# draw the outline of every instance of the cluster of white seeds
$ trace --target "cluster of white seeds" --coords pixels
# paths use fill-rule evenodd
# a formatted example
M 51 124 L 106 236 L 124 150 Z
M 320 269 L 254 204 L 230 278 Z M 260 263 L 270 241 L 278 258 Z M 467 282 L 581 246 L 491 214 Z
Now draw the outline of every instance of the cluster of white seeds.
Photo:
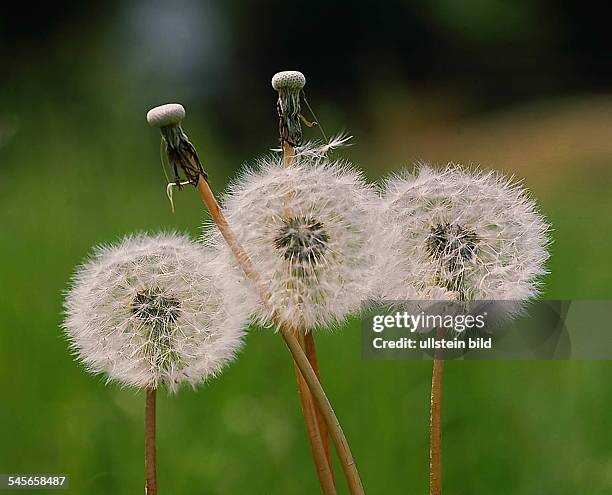
M 328 327 L 361 308 L 364 302 L 371 297 L 376 269 L 378 217 L 375 213 L 379 205 L 377 193 L 351 165 L 330 161 L 319 153 L 311 149 L 296 156 L 295 162 L 289 167 L 284 167 L 281 159 L 274 155 L 261 159 L 254 168 L 248 169 L 233 183 L 224 199 L 223 206 L 228 221 L 251 260 L 271 296 L 268 302 L 260 305 L 257 315 L 263 323 L 275 322 L 303 331 L 309 331 L 316 327 Z M 228 272 L 235 263 L 221 236 L 212 229 L 205 237 L 219 253 L 218 264 Z
M 450 299 L 465 300 L 506 300 L 525 301 L 537 295 L 541 277 L 545 273 L 549 226 L 538 212 L 535 203 L 518 184 L 496 172 L 480 172 L 453 165 L 437 170 L 422 164 L 414 173 L 405 173 L 391 178 L 386 182 L 382 204 L 382 219 L 387 252 L 380 283 L 380 294 L 383 299 L 427 299 L 440 291 L 447 292 Z
M 206 229 L 202 244 L 174 234 L 128 236 L 117 245 L 98 248 L 90 260 L 78 269 L 66 299 L 65 331 L 78 358 L 91 370 L 130 386 L 155 388 L 162 385 L 173 391 L 182 383 L 194 385 L 216 374 L 232 359 L 241 345 L 244 328 L 250 315 L 265 325 L 279 325 L 302 332 L 333 326 L 374 299 L 391 301 L 412 300 L 502 300 L 527 301 L 537 295 L 548 255 L 548 225 L 522 187 L 499 173 L 474 171 L 453 164 L 438 170 L 425 165 L 387 180 L 380 193 L 352 165 L 328 159 L 329 150 L 346 144 L 347 138 L 341 136 L 324 145 L 309 143 L 296 147 L 294 161 L 287 166 L 278 154 L 265 157 L 243 172 L 224 196 L 223 207 L 229 224 L 254 267 L 266 297 L 245 278 L 216 227 Z M 299 94 L 306 81 L 300 72 L 277 73 L 271 84 L 279 93 L 280 115 L 291 108 L 299 131 Z M 170 133 L 185 116 L 183 107 L 172 103 L 149 111 L 147 122 Z
M 89 261 L 78 269 L 65 302 L 66 316 L 64 326 L 72 347 L 80 360 L 94 373 L 105 373 L 109 378 L 129 386 L 155 388 L 162 384 L 174 392 L 181 383 L 195 385 L 218 373 L 234 356 L 241 346 L 249 310 L 240 291 L 225 291 L 208 250 L 185 237 L 173 234 L 160 234 L 155 236 L 139 235 L 126 238 L 116 245 L 98 247 Z

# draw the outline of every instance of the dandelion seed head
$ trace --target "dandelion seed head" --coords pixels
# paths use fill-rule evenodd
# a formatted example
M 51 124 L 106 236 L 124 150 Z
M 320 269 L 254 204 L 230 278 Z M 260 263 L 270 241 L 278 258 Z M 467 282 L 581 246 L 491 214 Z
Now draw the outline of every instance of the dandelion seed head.
M 274 245 L 283 255 L 285 259 L 291 262 L 295 259 L 299 262 L 304 263 L 315 262 L 324 256 L 329 237 L 322 223 L 311 217 L 298 216 L 285 218 L 274 241 Z
M 129 386 L 157 388 L 162 385 L 174 392 L 182 383 L 195 385 L 215 375 L 232 360 L 242 344 L 243 332 L 249 313 L 246 295 L 235 288 L 231 291 L 226 290 L 227 283 L 216 269 L 213 254 L 183 236 L 174 234 L 128 236 L 117 244 L 97 248 L 90 260 L 78 269 L 66 298 L 64 327 L 72 348 L 80 361 L 92 372 L 106 374 L 108 378 Z
M 548 255 L 548 224 L 538 212 L 536 204 L 519 184 L 497 172 L 474 171 L 452 164 L 438 171 L 424 164 L 413 173 L 405 173 L 389 179 L 385 185 L 382 219 L 385 237 L 389 245 L 381 276 L 380 290 L 384 299 L 410 299 L 429 298 L 434 294 L 439 298 L 440 290 L 449 292 L 452 298 L 477 300 L 528 300 L 538 294 Z
M 448 265 L 454 265 L 459 261 L 469 262 L 474 258 L 476 249 L 478 242 L 478 238 L 475 233 L 467 230 L 460 225 L 444 223 L 431 226 L 431 232 L 427 244 L 427 248 L 432 258 Z
M 157 287 L 149 287 L 137 292 L 132 303 L 132 310 L 133 314 L 146 324 L 152 326 L 167 326 L 176 322 L 181 313 L 180 302 L 177 298 L 165 294 L 161 288 Z
M 364 302 L 371 297 L 376 254 L 377 194 L 350 165 L 330 161 L 320 153 L 296 154 L 294 165 L 284 168 L 281 157 L 271 156 L 261 159 L 254 168 L 248 169 L 232 185 L 223 202 L 225 213 L 241 244 L 245 248 L 270 295 L 269 304 L 260 306 L 256 314 L 265 325 L 275 320 L 287 326 L 304 331 L 336 323 L 351 313 L 360 310 Z M 220 264 L 227 266 L 234 264 L 230 253 L 217 233 L 213 231 L 205 234 L 220 253 Z

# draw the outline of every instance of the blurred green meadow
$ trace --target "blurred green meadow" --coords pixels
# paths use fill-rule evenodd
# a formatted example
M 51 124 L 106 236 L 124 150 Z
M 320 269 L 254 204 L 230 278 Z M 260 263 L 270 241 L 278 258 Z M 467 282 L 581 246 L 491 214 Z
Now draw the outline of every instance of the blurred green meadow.
M 275 99 L 267 76 L 254 80 L 253 99 L 244 102 L 239 126 L 228 124 L 220 99 L 232 94 L 232 86 L 210 104 L 175 85 L 146 88 L 146 81 L 124 71 L 108 72 L 115 59 L 88 30 L 56 43 L 50 59 L 40 55 L 3 81 L 0 94 L 0 424 L 0 473 L 65 473 L 71 477 L 69 494 L 142 493 L 144 481 L 143 441 L 144 395 L 89 375 L 73 360 L 60 329 L 63 293 L 74 270 L 95 244 L 113 241 L 130 232 L 178 229 L 199 237 L 206 215 L 194 190 L 174 193 L 176 213 L 170 211 L 159 155 L 159 134 L 145 125 L 144 112 L 160 102 L 179 100 L 187 105 L 186 131 L 196 146 L 218 193 L 245 163 L 276 145 Z M 478 163 L 521 176 L 554 228 L 544 299 L 608 298 L 612 297 L 610 258 L 612 239 L 612 146 L 608 135 L 612 125 L 612 97 L 604 92 L 577 92 L 549 95 L 478 110 L 462 92 L 432 91 L 399 76 L 385 85 L 372 77 L 356 105 L 317 88 L 328 75 L 307 59 L 309 99 L 328 133 L 344 128 L 354 135 L 354 146 L 335 154 L 358 163 L 372 181 L 417 161 Z M 443 412 L 444 484 L 446 494 L 612 494 L 612 395 L 609 362 L 480 362 L 449 362 L 446 367 Z M 158 462 L 160 494 L 315 494 L 319 489 L 299 408 L 292 362 L 279 337 L 267 329 L 252 328 L 238 360 L 219 377 L 196 390 L 184 389 L 172 397 L 162 392 L 158 400 Z M 316 334 L 324 384 L 350 442 L 368 494 L 427 493 L 430 362 L 377 362 L 361 360 L 359 322 L 353 319 L 334 332 Z M 347 493 L 338 467 L 339 493 Z M 307 138 L 319 137 L 315 130 L 305 130 Z

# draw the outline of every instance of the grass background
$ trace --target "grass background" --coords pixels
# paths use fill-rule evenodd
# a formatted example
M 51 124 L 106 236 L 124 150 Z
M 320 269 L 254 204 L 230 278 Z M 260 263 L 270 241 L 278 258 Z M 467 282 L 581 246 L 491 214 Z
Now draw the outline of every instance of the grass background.
M 198 237 L 205 214 L 194 191 L 175 194 L 176 214 L 170 212 L 159 162 L 157 133 L 145 126 L 144 113 L 149 107 L 167 99 L 183 99 L 180 86 L 165 91 L 145 90 L 145 81 L 105 71 L 113 57 L 91 58 L 94 49 L 60 43 L 56 53 L 5 79 L 0 96 L 0 422 L 0 473 L 65 473 L 71 476 L 70 494 L 142 493 L 144 394 L 105 384 L 101 378 L 89 376 L 72 360 L 60 329 L 63 292 L 75 267 L 96 243 L 112 241 L 135 230 L 181 229 Z M 374 80 L 356 107 L 349 101 L 323 96 L 316 83 L 328 77 L 310 60 L 311 99 L 328 131 L 345 127 L 356 136 L 354 147 L 340 153 L 360 164 L 373 181 L 419 159 L 442 163 L 452 160 L 478 163 L 522 176 L 554 227 L 552 253 L 544 298 L 610 298 L 612 146 L 607 135 L 612 125 L 612 100 L 605 93 L 575 92 L 473 111 L 465 95 L 416 87 L 399 79 L 392 84 Z M 451 362 L 446 367 L 444 409 L 444 485 L 451 494 L 511 493 L 529 495 L 611 494 L 612 487 L 610 362 Z M 268 331 L 252 330 L 240 358 L 220 377 L 195 391 L 184 390 L 174 397 L 161 393 L 158 403 L 158 451 L 160 492 L 178 494 L 314 494 L 318 487 L 300 414 L 291 361 L 279 338 Z M 358 322 L 353 320 L 334 333 L 317 335 L 324 383 L 349 439 L 368 493 L 427 493 L 428 444 L 427 433 L 431 363 L 419 362 L 365 362 L 360 357 Z M 244 102 L 244 128 L 227 132 L 222 113 L 189 96 L 187 127 L 219 192 L 243 162 L 275 145 L 274 95 L 263 78 L 254 93 L 265 97 Z

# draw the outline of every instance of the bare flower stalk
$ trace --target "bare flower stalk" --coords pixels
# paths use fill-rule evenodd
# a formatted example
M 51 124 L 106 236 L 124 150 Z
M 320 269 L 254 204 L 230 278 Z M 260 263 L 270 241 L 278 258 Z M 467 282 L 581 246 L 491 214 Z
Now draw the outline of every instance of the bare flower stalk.
M 285 167 L 288 167 L 292 165 L 294 161 L 295 155 L 295 147 L 290 144 L 284 141 L 283 146 L 283 163 Z
M 212 219 L 221 233 L 237 261 L 247 277 L 255 286 L 262 300 L 266 301 L 269 297 L 267 291 L 261 282 L 259 275 L 253 266 L 251 261 L 248 255 L 237 239 L 230 227 L 212 191 L 208 182 L 204 176 L 199 175 L 196 186 L 202 200 L 209 212 Z
M 329 428 L 331 436 L 334 442 L 340 461 L 351 495 L 362 495 L 365 493 L 353 458 L 347 441 L 341 426 L 325 393 L 318 380 L 314 371 L 300 345 L 298 341 L 292 333 L 281 327 L 280 332 L 292 354 L 296 363 L 309 386 L 312 394 Z
M 333 463 L 329 441 L 329 429 L 321 411 L 318 407 L 315 407 L 316 421 L 319 429 L 319 433 L 332 478 L 334 478 Z M 320 382 L 320 370 L 315 345 L 314 336 L 312 332 L 309 332 L 304 335 L 303 347 L 306 355 L 317 377 Z
M 145 416 L 145 460 L 146 482 L 146 495 L 157 495 L 157 476 L 156 453 L 156 388 L 146 388 Z
M 441 421 L 442 411 L 443 379 L 444 361 L 441 350 L 437 350 L 434 356 L 432 372 L 431 394 L 430 401 L 430 468 L 429 475 L 430 495 L 441 495 L 442 491 L 442 432 Z M 440 329 L 437 334 L 437 338 L 442 338 L 443 334 Z
M 329 452 L 325 450 L 321 435 L 319 416 L 324 421 L 320 414 L 319 409 L 315 404 L 307 384 L 296 363 L 295 368 L 302 411 L 304 418 L 313 457 L 319 480 L 323 494 L 336 494 L 335 481 L 333 477 L 333 472 L 330 467 L 331 457 L 328 456 Z M 302 348 L 305 349 L 304 334 L 298 334 L 298 340 Z M 327 435 L 327 425 L 325 431 Z
M 279 134 L 283 155 L 283 166 L 288 168 L 293 165 L 295 157 L 295 147 L 301 139 L 300 112 L 300 94 L 305 83 L 305 77 L 300 73 L 290 71 L 276 74 L 273 78 L 272 85 L 279 94 L 277 109 L 279 120 Z M 329 434 L 327 425 L 319 408 L 314 404 L 311 394 L 303 377 L 298 371 L 296 375 L 302 411 L 312 452 L 313 458 L 322 490 L 325 495 L 336 493 L 332 458 L 329 443 Z M 314 340 L 312 333 L 299 329 L 299 342 L 320 382 L 320 373 Z M 287 197 L 286 215 L 289 216 L 291 211 L 291 196 Z
M 196 187 L 202 200 L 246 277 L 253 283 L 264 305 L 268 305 L 270 297 L 268 290 L 263 284 L 247 253 L 239 242 L 227 221 L 210 187 L 205 173 L 195 150 L 180 126 L 180 122 L 184 115 L 184 109 L 180 107 L 181 112 L 172 113 L 169 117 L 166 113 L 166 105 L 152 109 L 146 117 L 152 127 L 159 127 L 166 143 L 169 160 L 175 171 L 182 170 L 187 177 L 187 182 Z M 326 422 L 338 453 L 351 495 L 363 495 L 364 491 L 346 438 L 333 409 L 308 359 L 294 333 L 281 325 L 277 318 L 273 318 L 290 352 Z M 179 188 L 182 182 L 178 177 L 174 184 Z

